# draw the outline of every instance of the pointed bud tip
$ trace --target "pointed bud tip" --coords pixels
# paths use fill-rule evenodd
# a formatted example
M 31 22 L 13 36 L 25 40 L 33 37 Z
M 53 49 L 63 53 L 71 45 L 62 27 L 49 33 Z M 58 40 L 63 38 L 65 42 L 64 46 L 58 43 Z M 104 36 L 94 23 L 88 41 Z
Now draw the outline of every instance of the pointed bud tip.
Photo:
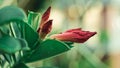
M 91 36 L 91 37 L 95 35 L 96 34 L 98 33 L 96 32 L 90 32 Z
M 54 20 L 50 20 L 46 23 L 48 27 L 51 26 L 52 26 L 52 21 Z
M 49 6 L 47 10 L 51 10 L 51 6 Z
M 47 22 L 52 22 L 53 20 L 52 19 Z
M 51 6 L 49 6 L 47 10 L 43 13 L 42 17 L 42 21 L 44 21 L 44 22 L 48 20 L 50 15 L 51 10 Z
M 52 27 L 52 21 L 54 20 L 50 20 L 46 22 L 43 26 L 41 32 L 42 32 L 46 34 L 47 34 L 51 31 Z
M 97 34 L 97 32 L 93 32 L 93 35 Z

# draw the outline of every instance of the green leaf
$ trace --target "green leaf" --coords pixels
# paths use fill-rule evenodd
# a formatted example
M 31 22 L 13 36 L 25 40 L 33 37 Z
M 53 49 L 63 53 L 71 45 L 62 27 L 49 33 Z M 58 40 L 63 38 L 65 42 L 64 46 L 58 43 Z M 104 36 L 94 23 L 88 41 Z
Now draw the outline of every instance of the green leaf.
M 4 26 L 0 26 L 0 29 L 1 35 L 8 34 L 9 34 L 9 30 L 8 25 L 2 25 Z
M 26 59 L 26 62 L 31 62 L 43 59 L 54 56 L 67 51 L 70 50 L 70 47 L 64 43 L 56 40 L 47 39 L 49 40 L 47 40 L 42 43 L 41 42 L 41 46 L 39 43 L 40 46 L 33 52 L 31 56 L 28 57 L 28 59 Z
M 21 48 L 20 42 L 16 39 L 12 37 L 8 36 L 2 36 L 4 37 L 0 38 L 0 51 L 3 52 L 8 53 L 12 54 L 10 53 L 15 53 L 15 52 L 20 50 Z
M 13 22 L 17 23 L 20 28 L 21 32 L 21 34 L 22 38 L 23 38 L 27 41 L 30 48 L 33 49 L 34 49 L 34 47 L 39 38 L 39 37 L 38 33 L 33 30 L 25 21 L 26 20 L 27 20 L 26 16 L 24 12 L 24 11 L 17 7 L 13 6 L 6 6 L 8 7 L 1 8 L 0 11 L 0 25 L 12 22 L 13 24 Z
M 27 19 L 27 18 L 23 10 L 17 7 L 13 6 L 7 6 L 0 9 L 0 25 L 6 24 L 11 22 L 12 21 L 26 21 Z
M 21 50 L 30 50 L 30 47 L 29 49 L 28 44 L 26 40 L 24 39 L 19 39 L 19 41 L 21 45 L 22 49 L 21 47 Z
M 41 15 L 39 14 L 41 13 L 35 13 L 31 11 L 29 11 L 28 18 L 28 24 L 36 31 L 37 31 L 39 24 Z
M 35 48 L 37 41 L 38 43 L 39 37 L 38 33 L 33 30 L 27 23 L 20 23 L 21 27 L 21 30 L 23 38 L 27 41 L 28 45 L 30 48 L 30 49 L 34 49 L 34 46 Z
M 16 65 L 12 68 L 30 68 L 24 64 L 24 63 L 20 63 Z

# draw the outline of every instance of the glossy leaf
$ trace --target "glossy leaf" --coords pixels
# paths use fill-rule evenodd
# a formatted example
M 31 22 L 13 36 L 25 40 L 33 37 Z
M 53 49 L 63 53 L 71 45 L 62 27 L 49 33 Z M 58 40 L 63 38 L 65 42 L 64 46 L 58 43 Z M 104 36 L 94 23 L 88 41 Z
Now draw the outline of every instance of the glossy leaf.
M 28 57 L 28 59 L 26 59 L 26 62 L 31 62 L 43 59 L 57 55 L 67 51 L 70 50 L 70 47 L 66 44 L 62 42 L 55 40 L 47 39 L 49 40 L 47 40 L 42 43 L 41 43 L 40 47 L 39 47 L 33 52 L 31 56 Z
M 0 25 L 7 24 L 5 23 L 10 23 L 12 21 L 23 21 L 27 20 L 27 18 L 23 10 L 17 7 L 13 6 L 7 6 L 0 9 Z
M 12 22 L 13 24 L 13 21 L 18 24 L 19 24 L 21 32 L 21 34 L 22 38 L 23 38 L 27 41 L 30 48 L 33 49 L 31 48 L 35 46 L 34 45 L 38 39 L 39 37 L 40 36 L 36 33 L 38 32 L 36 32 L 25 22 L 26 18 L 26 16 L 24 12 L 22 12 L 24 11 L 19 8 L 14 6 L 8 6 L 6 7 L 5 7 L 1 9 L 0 10 L 0 18 L 1 16 L 0 21 L 0 25 L 7 23 L 8 23 Z
M 27 41 L 28 45 L 30 48 L 30 49 L 34 49 L 34 46 L 35 48 L 37 41 L 38 43 L 39 37 L 38 33 L 33 30 L 27 23 L 20 23 L 22 35 L 25 40 Z
M 9 34 L 9 30 L 8 25 L 2 25 L 4 26 L 0 26 L 0 28 L 1 36 L 5 34 Z
M 41 15 L 39 14 L 41 13 L 35 13 L 31 11 L 29 11 L 28 18 L 28 24 L 36 31 L 37 31 L 40 20 Z
M 15 53 L 15 52 L 20 50 L 21 49 L 21 45 L 19 41 L 16 39 L 12 37 L 8 36 L 2 36 L 4 37 L 0 38 L 0 50 L 1 52 L 10 53 Z

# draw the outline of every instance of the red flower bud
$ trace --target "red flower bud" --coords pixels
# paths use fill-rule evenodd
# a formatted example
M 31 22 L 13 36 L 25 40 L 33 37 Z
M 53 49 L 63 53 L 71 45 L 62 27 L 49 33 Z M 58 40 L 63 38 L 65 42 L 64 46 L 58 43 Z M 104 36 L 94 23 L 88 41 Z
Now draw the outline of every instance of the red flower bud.
M 50 20 L 44 24 L 41 30 L 41 32 L 47 34 L 51 31 L 52 27 L 52 20 Z
M 41 39 L 44 39 L 47 34 L 51 31 L 52 27 L 52 20 L 50 20 L 44 24 L 43 25 L 41 29 L 40 31 L 39 29 L 39 34 Z
M 51 5 L 42 16 L 42 20 L 47 21 L 49 18 L 51 9 Z
M 51 7 L 51 5 L 45 12 L 42 16 L 41 23 L 40 22 L 40 27 L 42 27 L 42 25 L 48 21 L 50 15 Z
M 72 29 L 60 34 L 56 34 L 51 36 L 52 39 L 55 39 L 63 41 L 69 41 L 79 43 L 83 43 L 88 40 L 88 39 L 96 34 L 96 32 L 82 31 L 81 28 L 76 28 L 78 29 Z
M 48 21 L 50 15 L 51 7 L 49 7 L 42 16 L 42 17 L 39 27 L 37 31 L 39 34 L 41 39 L 44 39 L 47 34 L 51 31 L 52 25 L 52 20 L 50 20 Z

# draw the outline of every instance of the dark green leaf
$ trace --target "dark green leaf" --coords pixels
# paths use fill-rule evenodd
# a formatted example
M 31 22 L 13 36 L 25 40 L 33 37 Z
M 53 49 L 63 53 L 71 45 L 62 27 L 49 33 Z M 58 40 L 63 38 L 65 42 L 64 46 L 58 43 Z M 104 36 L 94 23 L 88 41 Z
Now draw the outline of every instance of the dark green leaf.
M 23 10 L 17 7 L 13 6 L 7 6 L 0 9 L 0 25 L 7 24 L 5 23 L 10 23 L 12 21 L 23 21 L 27 20 L 27 18 Z
M 21 30 L 23 37 L 27 42 L 29 47 L 32 49 L 34 49 L 34 46 L 35 48 L 37 41 L 38 43 L 39 37 L 38 33 L 33 30 L 27 23 L 20 23 L 21 25 Z
M 2 52 L 11 53 L 15 53 L 15 52 L 20 50 L 21 48 L 20 42 L 16 39 L 12 37 L 8 36 L 2 36 L 4 37 L 0 38 L 0 51 Z
M 24 63 L 20 63 L 16 65 L 12 68 L 30 68 L 24 64 Z
M 41 42 L 41 46 L 39 43 L 40 47 L 39 47 L 33 52 L 31 56 L 28 57 L 30 58 L 26 59 L 26 62 L 31 62 L 43 59 L 54 56 L 67 51 L 71 48 L 70 47 L 64 43 L 56 40 L 51 40 L 49 39 L 47 40 L 42 43 Z

